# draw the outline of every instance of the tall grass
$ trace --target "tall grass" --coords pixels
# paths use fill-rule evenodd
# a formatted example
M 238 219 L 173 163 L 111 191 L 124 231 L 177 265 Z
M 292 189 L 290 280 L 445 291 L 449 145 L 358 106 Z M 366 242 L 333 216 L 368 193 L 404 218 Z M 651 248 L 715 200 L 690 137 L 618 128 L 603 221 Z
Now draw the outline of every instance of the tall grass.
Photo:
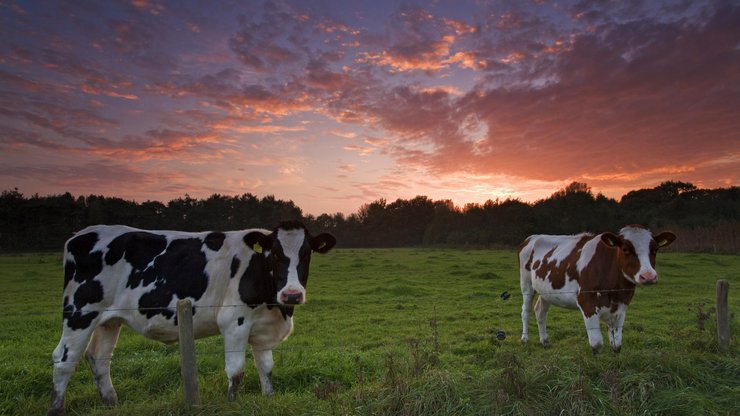
M 579 313 L 552 308 L 549 319 L 550 349 L 542 349 L 534 338 L 525 347 L 519 343 L 521 306 L 515 253 L 509 251 L 387 249 L 379 250 L 339 250 L 314 259 L 308 290 L 308 304 L 296 310 L 294 335 L 275 350 L 274 396 L 262 397 L 251 361 L 236 402 L 227 402 L 221 338 L 215 337 L 196 341 L 202 406 L 187 408 L 179 377 L 178 345 L 164 345 L 147 340 L 124 328 L 112 363 L 112 377 L 121 401 L 114 409 L 102 406 L 87 365 L 82 362 L 67 391 L 67 414 L 118 415 L 213 415 L 217 414 L 266 415 L 324 414 L 333 415 L 525 415 L 597 414 L 614 415 L 653 414 L 661 415 L 736 414 L 740 406 L 740 352 L 735 334 L 728 353 L 718 352 L 713 304 L 716 278 L 731 280 L 730 311 L 737 314 L 740 256 L 673 253 L 661 253 L 658 259 L 659 285 L 638 289 L 625 323 L 622 353 L 592 356 Z M 0 256 L 0 414 L 44 414 L 51 390 L 51 352 L 60 337 L 62 272 L 59 255 Z M 735 315 L 730 330 L 737 335 L 740 326 Z M 498 295 L 506 290 L 512 295 L 507 301 Z
M 677 228 L 675 230 L 676 234 L 682 236 L 670 248 L 675 251 L 688 252 L 698 252 L 721 253 L 740 254 L 740 222 L 735 221 L 733 222 L 724 222 L 717 225 L 683 229 Z

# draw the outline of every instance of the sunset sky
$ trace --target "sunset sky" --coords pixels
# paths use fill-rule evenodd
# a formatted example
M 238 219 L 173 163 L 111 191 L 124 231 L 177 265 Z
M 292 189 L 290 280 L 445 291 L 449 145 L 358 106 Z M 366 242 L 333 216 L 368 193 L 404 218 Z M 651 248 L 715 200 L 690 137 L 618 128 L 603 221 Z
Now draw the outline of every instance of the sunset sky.
M 247 193 L 293 200 L 307 214 L 356 212 L 361 205 L 384 197 L 389 201 L 423 195 L 462 204 L 509 197 L 529 201 L 546 197 L 573 181 L 586 182 L 595 191 L 617 199 L 629 190 L 655 186 L 666 180 L 688 181 L 706 189 L 740 184 L 740 3 L 736 1 L 396 1 L 37 1 L 0 0 L 0 191 L 16 188 L 24 194 L 100 194 L 128 199 L 165 201 L 188 194 L 196 198 Z

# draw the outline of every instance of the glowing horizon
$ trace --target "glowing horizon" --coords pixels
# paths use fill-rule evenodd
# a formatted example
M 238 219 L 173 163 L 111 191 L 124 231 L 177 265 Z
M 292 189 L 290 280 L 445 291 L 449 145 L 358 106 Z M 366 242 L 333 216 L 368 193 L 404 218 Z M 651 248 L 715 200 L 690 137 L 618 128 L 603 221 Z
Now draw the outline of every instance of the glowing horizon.
M 594 192 L 618 199 L 630 190 L 653 187 L 667 180 L 690 182 L 701 188 L 729 187 L 740 183 L 740 30 L 740 6 L 718 2 L 643 1 L 626 4 L 595 2 L 454 2 L 360 3 L 277 1 L 223 3 L 216 9 L 187 2 L 137 0 L 102 4 L 7 2 L 0 7 L 0 187 L 28 194 L 99 194 L 139 201 L 251 193 L 293 201 L 308 214 L 354 213 L 365 203 L 424 195 L 435 200 L 452 200 L 457 206 L 509 198 L 530 202 L 547 197 L 573 181 L 586 182 Z

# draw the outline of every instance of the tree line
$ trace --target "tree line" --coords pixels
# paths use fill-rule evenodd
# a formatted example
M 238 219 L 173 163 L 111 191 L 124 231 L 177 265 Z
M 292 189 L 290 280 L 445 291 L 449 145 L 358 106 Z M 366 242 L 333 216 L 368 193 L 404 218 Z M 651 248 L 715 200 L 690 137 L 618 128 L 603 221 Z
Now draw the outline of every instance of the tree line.
M 587 184 L 574 182 L 544 199 L 529 204 L 518 199 L 490 200 L 482 204 L 467 204 L 459 208 L 449 200 L 433 200 L 425 196 L 391 201 L 381 199 L 362 205 L 356 213 L 307 215 L 292 201 L 278 200 L 273 195 L 260 198 L 249 193 L 237 196 L 214 194 L 204 199 L 194 199 L 187 195 L 164 203 L 156 201 L 136 202 L 119 198 L 92 195 L 74 197 L 70 194 L 26 197 L 16 189 L 0 193 L 0 251 L 60 250 L 65 240 L 76 231 L 93 224 L 123 224 L 145 229 L 210 230 L 231 230 L 251 228 L 272 228 L 283 219 L 302 219 L 313 233 L 327 231 L 337 236 L 339 247 L 395 247 L 416 246 L 513 248 L 530 234 L 570 234 L 586 231 L 617 231 L 626 224 L 644 224 L 655 231 L 670 229 L 680 235 L 674 248 L 686 251 L 740 252 L 740 188 L 699 189 L 691 183 L 670 181 L 653 188 L 630 191 L 618 201 L 600 194 L 594 195 Z

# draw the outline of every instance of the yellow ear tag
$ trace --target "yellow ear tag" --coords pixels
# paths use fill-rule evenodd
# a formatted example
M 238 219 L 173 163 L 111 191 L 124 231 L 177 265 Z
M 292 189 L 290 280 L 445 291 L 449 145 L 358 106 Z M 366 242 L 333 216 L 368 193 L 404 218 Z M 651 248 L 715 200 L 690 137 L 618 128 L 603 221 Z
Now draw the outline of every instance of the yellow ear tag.
M 256 253 L 261 254 L 263 253 L 263 250 L 260 244 L 259 243 L 255 243 L 253 247 L 253 251 Z
M 326 242 L 323 242 L 319 245 L 318 249 L 320 249 L 326 246 L 327 244 Z

